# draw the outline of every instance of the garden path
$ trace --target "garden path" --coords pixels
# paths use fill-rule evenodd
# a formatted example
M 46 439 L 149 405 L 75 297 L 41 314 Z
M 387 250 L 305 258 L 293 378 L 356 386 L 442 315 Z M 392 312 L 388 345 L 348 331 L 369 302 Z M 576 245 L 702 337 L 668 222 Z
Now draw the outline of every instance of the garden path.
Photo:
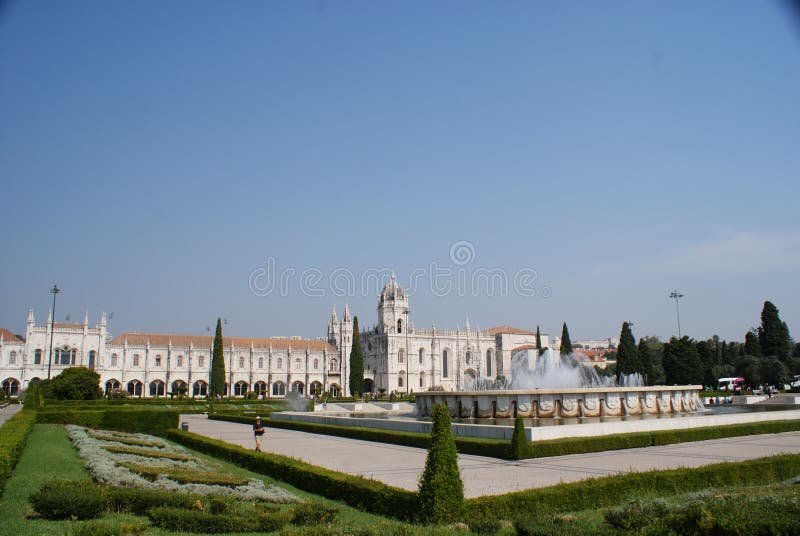
M 670 445 L 515 461 L 460 454 L 459 463 L 467 497 L 491 495 L 628 472 L 701 466 L 721 462 L 740 461 L 785 453 L 800 454 L 800 431 L 777 434 L 757 435 Z M 266 451 L 301 459 L 314 465 L 378 480 L 391 485 L 410 490 L 416 490 L 419 476 L 423 470 L 426 456 L 425 449 L 365 441 L 268 427 L 262 448 Z M 250 448 L 255 448 L 251 425 L 211 420 L 202 415 L 181 415 L 181 422 L 188 422 L 191 432 Z

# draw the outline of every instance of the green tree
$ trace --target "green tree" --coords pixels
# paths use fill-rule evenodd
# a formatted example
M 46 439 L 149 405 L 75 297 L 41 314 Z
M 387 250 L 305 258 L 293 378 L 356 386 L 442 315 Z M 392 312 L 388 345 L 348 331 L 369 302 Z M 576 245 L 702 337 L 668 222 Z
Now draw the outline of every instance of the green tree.
M 669 343 L 664 344 L 662 361 L 665 374 L 665 384 L 672 385 L 700 384 L 703 380 L 703 373 L 702 364 L 694 341 L 687 336 L 684 336 L 680 339 L 672 337 Z
M 221 319 L 218 319 L 212 350 L 212 358 L 210 374 L 209 389 L 209 393 L 212 399 L 218 395 L 222 397 L 225 393 L 225 380 L 226 374 L 224 358 L 224 352 Z
M 40 387 L 40 380 L 34 378 L 34 379 L 30 381 L 25 393 L 24 404 L 24 409 L 33 409 L 35 410 L 41 408 L 44 404 L 43 390 Z
M 756 386 L 762 383 L 761 358 L 756 356 L 746 355 L 737 361 L 735 370 L 737 375 L 744 377 L 746 385 L 751 386 Z
M 514 428 L 509 448 L 509 458 L 512 459 L 517 460 L 529 458 L 531 454 L 532 448 L 531 442 L 526 437 L 523 418 L 519 416 L 515 418 L 514 424 Z
M 714 377 L 713 368 L 721 364 L 721 360 L 718 351 L 717 343 L 715 339 L 708 339 L 710 340 L 697 342 L 697 349 L 703 368 L 703 384 L 707 386 L 716 384 L 717 377 Z
M 102 397 L 102 392 L 99 386 L 100 382 L 100 375 L 96 372 L 86 367 L 70 367 L 65 369 L 57 376 L 49 380 L 43 380 L 39 385 L 43 392 L 45 398 L 57 400 L 94 400 Z
M 770 356 L 761 358 L 761 374 L 763 382 L 767 385 L 772 385 L 780 387 L 781 389 L 784 384 L 789 383 L 791 376 L 790 372 L 785 363 L 773 356 Z
M 761 347 L 758 338 L 758 334 L 755 328 L 754 328 L 747 332 L 745 336 L 745 340 L 743 348 L 744 355 L 747 355 L 759 357 L 762 355 Z
M 540 332 L 539 326 L 537 324 L 535 339 L 536 346 L 538 353 L 538 355 L 541 355 L 544 351 L 544 349 L 542 348 Z
M 573 352 L 573 349 L 569 334 L 568 327 L 564 321 L 562 328 L 561 340 L 560 347 L 560 352 L 562 356 L 574 353 Z
M 349 383 L 351 395 L 361 397 L 364 391 L 364 361 L 363 350 L 360 342 L 360 338 L 358 320 L 356 315 L 353 321 L 353 341 L 350 356 Z
M 420 480 L 418 496 L 420 520 L 427 523 L 446 523 L 459 519 L 464 503 L 463 484 L 457 462 L 457 449 L 451 432 L 449 408 L 445 403 L 435 404 L 432 413 L 432 433 L 424 470 Z
M 644 338 L 640 338 L 638 349 L 639 358 L 642 364 L 644 380 L 646 385 L 653 385 L 653 383 L 656 378 L 654 359 L 652 350 Z
M 761 325 L 758 329 L 758 339 L 761 350 L 761 355 L 766 356 L 775 356 L 780 360 L 785 362 L 792 354 L 792 342 L 787 325 L 780 319 L 778 310 L 775 305 L 769 301 L 765 301 L 761 315 Z
M 617 351 L 617 366 L 616 368 L 618 379 L 625 375 L 636 373 L 645 374 L 644 367 L 640 359 L 637 346 L 628 322 L 623 322 L 620 337 L 620 342 Z

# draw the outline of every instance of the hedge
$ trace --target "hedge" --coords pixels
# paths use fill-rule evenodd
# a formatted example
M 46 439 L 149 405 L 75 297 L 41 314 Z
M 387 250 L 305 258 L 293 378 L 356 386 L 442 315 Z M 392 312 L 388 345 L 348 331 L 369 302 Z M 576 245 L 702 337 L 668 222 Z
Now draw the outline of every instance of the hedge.
M 725 438 L 796 431 L 800 430 L 800 420 L 785 420 L 738 424 L 722 426 L 632 433 L 601 436 L 567 438 L 532 442 L 532 447 L 522 458 L 534 458 L 587 453 L 673 444 Z M 430 434 L 357 427 L 348 427 L 325 424 L 267 419 L 261 419 L 266 426 L 341 437 L 423 448 L 427 448 L 430 443 Z M 510 442 L 505 440 L 455 437 L 458 453 L 506 459 L 514 459 L 510 451 Z M 210 414 L 208 419 L 250 424 L 254 422 L 254 417 L 225 414 Z
M 203 453 L 229 461 L 239 466 L 290 484 L 300 489 L 345 503 L 358 509 L 385 516 L 407 521 L 412 520 L 417 510 L 417 498 L 415 493 L 387 485 L 377 481 L 326 469 L 292 458 L 275 454 L 252 451 L 226 442 L 212 439 L 197 434 L 171 429 L 165 434 L 168 439 Z
M 13 470 L 24 448 L 28 437 L 31 432 L 36 421 L 36 412 L 29 410 L 22 410 L 5 422 L 0 429 L 0 495 L 2 495 L 5 485 Z
M 465 501 L 465 519 L 472 520 L 501 519 L 510 520 L 518 517 L 521 512 L 550 513 L 560 513 L 601 508 L 615 505 L 631 497 L 649 495 L 656 491 L 661 497 L 709 488 L 767 484 L 783 481 L 792 476 L 800 474 L 800 455 L 790 454 L 757 459 L 743 462 L 729 462 L 689 469 L 662 470 L 611 476 L 510 493 L 504 495 L 475 498 Z
M 37 413 L 39 423 L 60 424 L 74 424 L 90 428 L 112 430 L 135 433 L 146 433 L 156 435 L 164 435 L 166 431 L 178 428 L 179 412 L 175 411 L 131 408 L 127 409 L 118 408 L 112 409 L 95 409 L 85 410 L 62 408 L 56 408 L 50 409 L 46 407 Z

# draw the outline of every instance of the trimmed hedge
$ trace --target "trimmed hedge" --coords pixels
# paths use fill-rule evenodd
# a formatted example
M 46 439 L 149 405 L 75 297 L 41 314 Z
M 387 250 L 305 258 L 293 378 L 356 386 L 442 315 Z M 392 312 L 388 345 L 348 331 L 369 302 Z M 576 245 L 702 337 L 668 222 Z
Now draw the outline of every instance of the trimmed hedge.
M 73 424 L 83 426 L 88 428 L 113 430 L 134 433 L 145 433 L 155 435 L 164 435 L 167 431 L 178 427 L 179 415 L 178 411 L 141 409 L 136 408 L 126 409 L 97 409 L 85 410 L 47 407 L 37 412 L 37 422 L 52 424 Z
M 519 516 L 520 512 L 531 512 L 539 515 L 549 513 L 560 513 L 607 507 L 617 504 L 625 497 L 651 493 L 655 491 L 664 496 L 677 494 L 709 488 L 767 484 L 784 481 L 788 476 L 800 474 L 800 454 L 775 456 L 742 462 L 728 462 L 690 469 L 663 470 L 612 476 L 499 495 L 469 499 L 465 503 L 465 519 L 472 520 L 502 519 L 510 520 Z
M 664 445 L 752 435 L 779 433 L 800 430 L 800 420 L 785 420 L 685 429 L 630 433 L 601 436 L 568 438 L 533 442 L 523 458 L 534 458 L 586 453 Z M 261 421 L 269 427 L 313 433 L 422 448 L 428 448 L 431 440 L 428 434 L 356 427 L 345 427 L 325 424 L 267 419 Z M 514 459 L 509 441 L 460 437 L 454 437 L 459 453 L 506 459 Z M 250 424 L 254 422 L 253 417 L 223 414 L 211 414 L 208 419 Z
M 358 509 L 385 516 L 403 520 L 412 520 L 417 508 L 417 498 L 415 493 L 387 485 L 380 482 L 338 472 L 315 466 L 299 460 L 284 456 L 253 451 L 222 441 L 212 439 L 196 434 L 173 429 L 166 432 L 168 439 L 203 453 L 229 461 L 241 467 L 288 483 L 300 489 L 342 502 Z
M 28 437 L 31 432 L 36 421 L 36 412 L 23 409 L 4 423 L 0 429 L 0 495 L 2 495 L 5 485 L 13 470 L 23 450 Z
M 73 519 L 93 519 L 101 516 L 108 506 L 108 500 L 104 495 L 100 486 L 82 481 L 54 480 L 47 482 L 29 497 L 30 503 L 36 512 L 46 519 L 54 520 Z

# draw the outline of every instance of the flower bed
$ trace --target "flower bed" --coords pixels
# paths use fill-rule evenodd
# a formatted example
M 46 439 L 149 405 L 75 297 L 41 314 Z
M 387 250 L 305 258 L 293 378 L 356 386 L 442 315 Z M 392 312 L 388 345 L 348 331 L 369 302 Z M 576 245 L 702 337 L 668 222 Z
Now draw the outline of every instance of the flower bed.
M 273 502 L 297 502 L 298 498 L 284 489 L 274 486 L 265 486 L 262 480 L 240 478 L 214 471 L 217 467 L 192 455 L 184 448 L 144 434 L 126 434 L 115 432 L 95 431 L 69 424 L 67 430 L 81 457 L 85 459 L 87 468 L 98 482 L 116 486 L 128 486 L 191 493 L 229 495 L 245 499 L 255 499 Z M 153 449 L 131 448 L 130 445 L 154 447 Z

